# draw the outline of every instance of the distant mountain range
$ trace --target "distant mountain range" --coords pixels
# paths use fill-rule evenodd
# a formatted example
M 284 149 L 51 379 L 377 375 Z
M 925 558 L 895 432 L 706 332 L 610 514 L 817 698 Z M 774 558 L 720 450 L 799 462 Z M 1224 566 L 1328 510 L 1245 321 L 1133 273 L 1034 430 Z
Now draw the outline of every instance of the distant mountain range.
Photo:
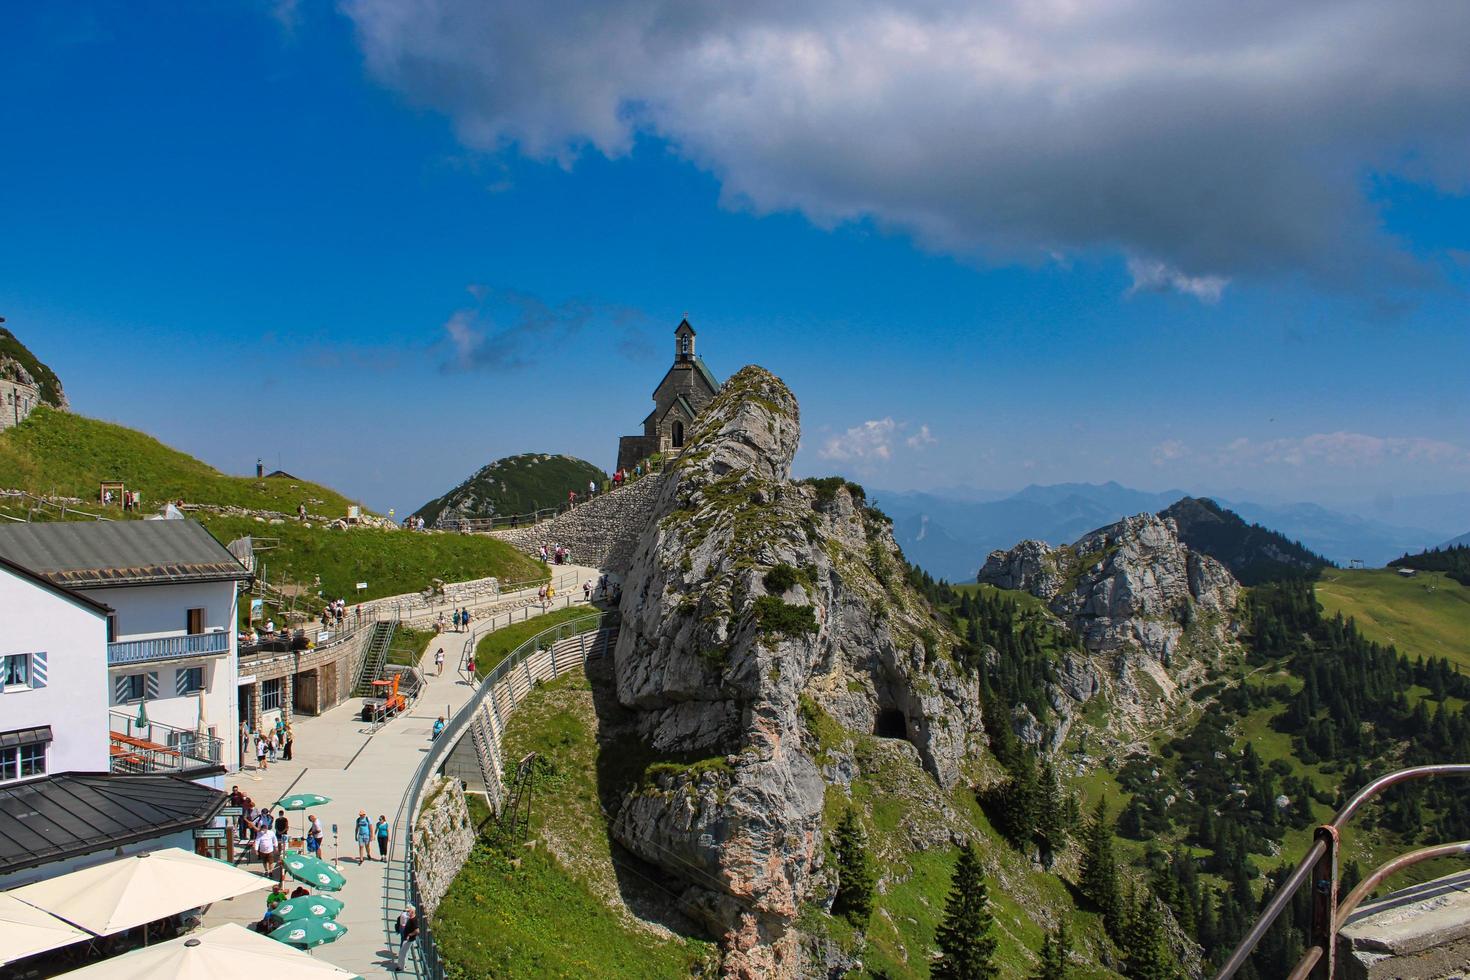
M 1442 543 L 1437 547 L 1443 549 L 1470 545 L 1470 531 Z
M 1162 511 L 1182 498 L 1201 495 L 1180 490 L 1145 492 L 1110 482 L 1102 484 L 1074 483 L 1030 486 L 998 500 L 979 493 L 962 500 L 953 490 L 940 493 L 870 491 L 869 498 L 895 520 L 895 534 L 908 559 L 937 577 L 970 582 L 991 550 L 1010 548 L 1022 539 L 1033 538 L 1056 544 L 1071 542 L 1087 532 L 1133 514 Z M 1449 531 L 1397 526 L 1329 509 L 1313 503 L 1270 505 L 1213 497 L 1218 504 L 1236 512 L 1244 521 L 1262 525 L 1341 565 L 1357 559 L 1378 567 L 1401 555 L 1443 543 Z

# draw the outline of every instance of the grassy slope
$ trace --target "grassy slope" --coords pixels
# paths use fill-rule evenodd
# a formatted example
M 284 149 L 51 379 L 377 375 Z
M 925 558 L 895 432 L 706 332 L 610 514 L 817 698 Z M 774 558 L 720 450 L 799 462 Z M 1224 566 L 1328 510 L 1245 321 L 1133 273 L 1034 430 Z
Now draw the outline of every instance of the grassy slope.
M 169 499 L 291 512 L 304 500 L 313 514 L 344 516 L 350 500 L 321 484 L 277 478 L 268 480 L 228 476 L 142 432 L 42 406 L 21 425 L 0 434 L 0 487 L 24 489 L 37 494 L 53 493 L 95 501 L 102 480 L 119 480 L 142 493 L 146 511 Z
M 598 802 L 595 761 L 597 756 L 591 695 L 579 671 L 538 689 L 513 714 L 505 735 L 506 757 L 515 759 L 535 750 L 544 759 L 534 791 L 533 832 L 540 846 L 530 849 L 483 840 L 454 882 L 435 916 L 435 937 L 452 977 L 595 977 L 617 980 L 688 976 L 692 965 L 708 955 L 709 944 L 657 931 L 641 925 L 607 900 L 617 891 L 617 877 Z
M 1395 645 L 1399 652 L 1411 657 L 1443 657 L 1470 670 L 1470 589 L 1446 577 L 1443 573 L 1421 572 L 1410 578 L 1401 577 L 1395 570 L 1326 570 L 1316 588 L 1318 600 L 1329 615 L 1338 612 L 1354 618 L 1360 630 L 1370 639 Z
M 311 584 L 319 574 L 325 598 L 369 599 L 425 590 L 436 576 L 450 582 L 496 575 L 505 583 L 547 577 L 546 566 L 498 540 L 478 535 L 424 534 L 363 528 L 342 531 L 319 527 L 306 528 L 292 521 L 277 525 L 263 524 L 249 518 L 203 515 L 200 520 L 223 544 L 245 535 L 279 539 L 282 547 L 257 553 L 269 581 L 277 584 L 283 571 L 293 583 Z M 354 584 L 363 580 L 369 587 L 359 593 Z
M 565 608 L 530 618 L 487 634 L 477 644 L 475 657 L 477 675 L 483 676 L 520 645 L 541 632 L 568 621 L 596 615 L 597 610 L 584 605 Z M 596 620 L 589 620 L 589 628 L 595 628 Z
M 604 482 L 606 474 L 592 463 L 566 455 L 523 454 L 498 460 L 477 472 L 462 484 L 440 497 L 425 504 L 415 513 L 431 523 L 443 509 L 467 494 L 477 498 L 476 516 L 523 514 L 560 505 L 566 501 L 569 491 L 575 490 L 579 497 L 585 494 L 589 481 Z

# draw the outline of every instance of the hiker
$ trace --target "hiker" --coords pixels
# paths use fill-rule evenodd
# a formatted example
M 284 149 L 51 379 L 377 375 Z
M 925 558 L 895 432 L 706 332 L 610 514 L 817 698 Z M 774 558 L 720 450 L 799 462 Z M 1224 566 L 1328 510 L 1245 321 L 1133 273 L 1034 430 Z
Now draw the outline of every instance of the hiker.
M 361 809 L 355 823 L 354 837 L 358 848 L 358 860 L 359 866 L 365 861 L 371 861 L 370 844 L 371 840 L 372 824 L 365 811 Z
M 570 490 L 568 498 L 569 507 L 575 507 L 577 495 L 575 490 Z
M 247 795 L 242 794 L 240 806 L 241 812 L 237 820 L 237 835 L 242 844 L 253 842 L 255 832 L 253 823 L 254 805 L 253 800 Z
M 417 940 L 419 932 L 416 911 L 411 905 L 401 913 L 395 925 L 395 930 L 400 938 L 400 944 L 394 969 L 395 972 L 402 972 L 406 966 L 410 945 Z
M 381 813 L 375 826 L 375 833 L 380 857 L 386 864 L 388 857 L 388 850 L 390 838 L 390 826 L 385 815 Z
M 475 658 L 473 653 L 471 653 L 467 662 L 468 683 L 473 686 L 477 678 Z
M 469 625 L 471 621 L 471 613 L 466 606 L 461 612 L 461 619 L 466 631 L 469 631 Z
M 454 610 L 452 618 L 455 632 L 461 632 L 461 618 L 459 610 Z
M 595 496 L 597 487 L 596 482 L 592 480 L 589 480 L 588 489 L 588 498 Z
M 256 744 L 257 768 L 263 770 L 267 770 L 269 766 L 268 753 L 268 744 L 264 734 L 258 734 Z
M 434 741 L 439 737 L 445 727 L 444 716 L 439 716 L 434 723 L 431 737 Z
M 294 738 L 291 726 L 289 722 L 284 724 L 282 737 L 283 757 L 284 761 L 291 761 Z
M 255 838 L 255 850 L 261 861 L 264 873 L 269 875 L 273 867 L 278 841 L 275 833 L 267 818 L 267 822 L 263 828 L 258 828 Z
M 278 838 L 282 841 L 288 841 L 289 835 L 290 822 L 285 809 L 280 809 L 274 823 L 274 830 Z
M 309 855 L 320 856 L 324 833 L 319 817 L 313 814 L 308 816 L 308 824 L 306 838 L 306 848 Z
M 437 649 L 434 657 L 434 661 L 436 669 L 436 676 L 442 676 L 442 673 L 445 660 L 445 653 L 442 646 Z
M 592 594 L 592 585 L 590 580 L 583 581 L 584 600 L 590 603 Z

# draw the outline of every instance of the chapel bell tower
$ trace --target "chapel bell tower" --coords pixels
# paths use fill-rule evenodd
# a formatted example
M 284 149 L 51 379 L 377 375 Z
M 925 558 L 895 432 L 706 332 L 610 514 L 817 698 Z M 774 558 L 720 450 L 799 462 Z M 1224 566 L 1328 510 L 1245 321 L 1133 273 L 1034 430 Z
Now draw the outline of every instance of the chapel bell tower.
M 695 344 L 696 332 L 685 318 L 676 329 L 676 363 L 692 363 L 695 359 Z

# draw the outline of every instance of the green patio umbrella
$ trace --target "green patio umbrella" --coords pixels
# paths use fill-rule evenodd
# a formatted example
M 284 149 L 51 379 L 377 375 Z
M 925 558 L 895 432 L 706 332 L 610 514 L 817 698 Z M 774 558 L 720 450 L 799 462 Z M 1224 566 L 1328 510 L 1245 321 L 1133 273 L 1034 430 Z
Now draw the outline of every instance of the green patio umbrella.
M 345 906 L 341 900 L 329 896 L 309 895 L 279 903 L 270 913 L 283 922 L 309 918 L 335 918 Z
M 330 798 L 319 794 L 309 793 L 295 793 L 282 798 L 272 805 L 275 808 L 296 811 L 307 809 L 311 807 L 324 805 L 331 802 Z
M 292 851 L 286 851 L 284 858 L 284 864 L 287 871 L 293 878 L 318 889 L 329 891 L 339 891 L 345 884 L 345 877 L 336 869 L 322 860 Z
M 335 941 L 348 932 L 347 928 L 328 918 L 308 918 L 288 922 L 273 931 L 269 934 L 271 938 L 295 947 L 306 949 Z

